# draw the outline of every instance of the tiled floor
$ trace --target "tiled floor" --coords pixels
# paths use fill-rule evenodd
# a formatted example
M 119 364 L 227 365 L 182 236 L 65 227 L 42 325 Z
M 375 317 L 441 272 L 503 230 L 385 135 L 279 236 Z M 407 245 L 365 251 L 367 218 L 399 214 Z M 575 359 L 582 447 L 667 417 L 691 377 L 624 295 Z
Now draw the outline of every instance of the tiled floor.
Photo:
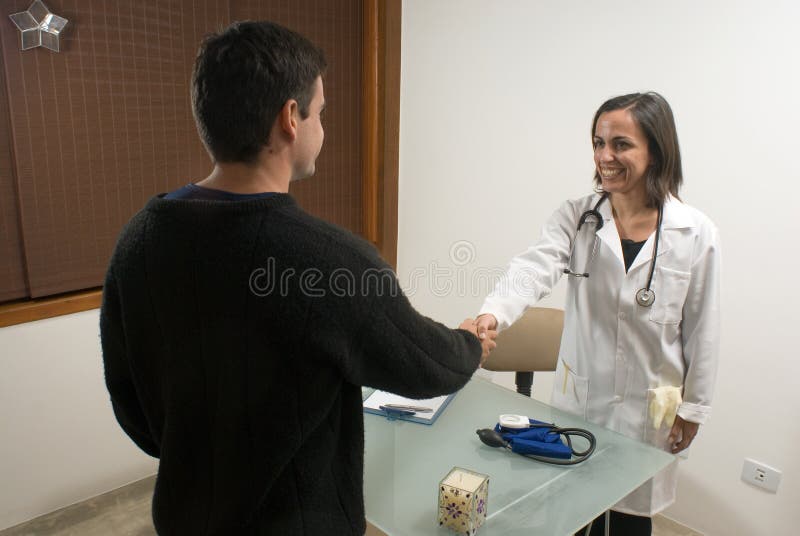
M 657 516 L 654 518 L 653 529 L 653 536 L 703 536 L 703 534 L 693 530 L 670 519 L 662 516 Z
M 150 501 L 154 483 L 154 477 L 150 477 L 113 491 L 40 517 L 12 528 L 0 531 L 0 536 L 154 536 L 155 532 L 151 522 Z M 654 520 L 653 536 L 703 536 L 662 516 L 657 516 Z M 366 536 L 382 536 L 381 532 L 370 527 Z
M 40 517 L 0 532 L 0 536 L 152 536 L 156 534 L 152 524 L 150 508 L 151 497 L 155 481 L 154 476 L 133 483 L 118 489 Z

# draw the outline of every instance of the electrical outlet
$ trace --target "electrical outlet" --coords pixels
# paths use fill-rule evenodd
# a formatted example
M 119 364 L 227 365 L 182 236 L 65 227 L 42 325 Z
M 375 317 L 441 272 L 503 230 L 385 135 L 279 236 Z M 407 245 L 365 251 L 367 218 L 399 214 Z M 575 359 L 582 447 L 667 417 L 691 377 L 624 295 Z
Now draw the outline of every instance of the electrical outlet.
M 782 475 L 781 471 L 760 462 L 750 459 L 745 459 L 743 466 L 741 477 L 743 481 L 762 488 L 774 493 L 776 492 Z

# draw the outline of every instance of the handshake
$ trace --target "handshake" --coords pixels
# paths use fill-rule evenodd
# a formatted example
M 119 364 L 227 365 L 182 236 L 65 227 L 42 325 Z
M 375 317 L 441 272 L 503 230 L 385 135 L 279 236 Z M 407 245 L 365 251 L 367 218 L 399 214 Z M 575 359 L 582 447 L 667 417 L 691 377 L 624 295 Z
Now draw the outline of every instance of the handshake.
M 482 348 L 481 366 L 484 364 L 490 353 L 496 346 L 495 340 L 497 336 L 497 320 L 492 314 L 482 314 L 475 319 L 469 318 L 465 319 L 458 328 L 472 333 L 480 340 Z

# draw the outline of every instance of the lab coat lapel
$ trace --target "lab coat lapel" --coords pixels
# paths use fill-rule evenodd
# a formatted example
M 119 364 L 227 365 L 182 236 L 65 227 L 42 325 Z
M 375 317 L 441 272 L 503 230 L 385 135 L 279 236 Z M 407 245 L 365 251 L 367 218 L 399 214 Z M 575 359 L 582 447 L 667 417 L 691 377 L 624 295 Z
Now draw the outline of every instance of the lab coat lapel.
M 649 264 L 652 258 L 653 249 L 655 242 L 655 231 L 648 238 L 637 255 L 627 273 L 633 273 L 640 265 Z M 667 252 L 671 247 L 667 233 L 663 233 L 663 227 L 660 235 L 658 247 L 658 256 L 660 256 Z
M 665 202 L 662 224 L 658 247 L 657 257 L 660 257 L 668 252 L 673 248 L 674 232 L 677 230 L 693 226 L 693 222 L 684 204 L 670 196 Z M 651 261 L 653 249 L 655 242 L 655 232 L 653 232 L 637 255 L 628 272 L 629 273 L 633 272 L 636 268 L 642 265 L 647 264 Z
M 619 261 L 619 265 L 624 272 L 624 259 L 621 247 L 621 244 L 617 229 L 612 214 L 611 202 L 607 199 L 597 208 L 603 218 L 604 224 L 602 228 L 596 233 L 600 239 L 614 254 Z
M 665 200 L 663 222 L 662 229 L 682 229 L 694 227 L 695 223 L 690 213 L 690 209 L 680 201 L 670 196 Z

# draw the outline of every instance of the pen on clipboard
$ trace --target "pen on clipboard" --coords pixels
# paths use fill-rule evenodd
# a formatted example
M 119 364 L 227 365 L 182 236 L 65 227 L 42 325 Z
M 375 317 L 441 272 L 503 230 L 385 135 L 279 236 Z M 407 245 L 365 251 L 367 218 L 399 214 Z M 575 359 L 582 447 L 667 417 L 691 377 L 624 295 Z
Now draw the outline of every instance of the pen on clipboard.
M 408 405 L 398 404 L 386 404 L 379 407 L 385 411 L 406 412 L 410 412 L 410 414 L 417 413 L 431 413 L 433 410 L 429 407 Z

